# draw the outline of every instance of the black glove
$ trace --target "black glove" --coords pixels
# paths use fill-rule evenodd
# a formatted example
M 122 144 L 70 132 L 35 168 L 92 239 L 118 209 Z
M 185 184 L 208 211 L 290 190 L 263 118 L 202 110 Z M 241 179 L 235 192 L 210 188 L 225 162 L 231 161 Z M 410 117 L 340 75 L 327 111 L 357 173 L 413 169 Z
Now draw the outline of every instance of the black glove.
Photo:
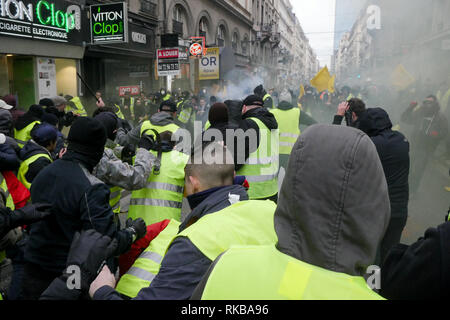
M 126 144 L 122 150 L 121 155 L 121 159 L 127 162 L 131 159 L 136 155 L 136 151 L 134 145 L 130 144 Z
M 52 206 L 49 204 L 41 204 L 36 204 L 28 205 L 20 209 L 14 211 L 11 216 L 11 227 L 14 228 L 19 226 L 31 224 L 39 221 L 47 217 L 51 214 L 51 210 Z
M 141 148 L 148 150 L 150 150 L 154 147 L 155 143 L 152 137 L 145 134 L 143 134 L 139 142 L 138 147 Z
M 117 249 L 118 245 L 118 241 L 114 238 L 112 241 L 110 237 L 98 233 L 95 229 L 75 233 L 67 259 L 65 277 L 70 277 L 76 269 L 72 269 L 78 266 L 80 273 L 80 282 L 81 288 L 76 288 L 86 292 L 89 290 L 90 285 L 101 271 L 106 262 L 106 260 L 113 256 Z
M 133 239 L 132 243 L 140 239 L 146 235 L 147 229 L 145 221 L 141 218 L 135 219 L 137 220 L 132 220 L 130 217 L 126 222 L 126 230 L 129 230 L 132 234 Z
M 74 112 L 69 112 L 64 115 L 64 126 L 68 127 L 72 125 L 76 118 L 73 113 Z

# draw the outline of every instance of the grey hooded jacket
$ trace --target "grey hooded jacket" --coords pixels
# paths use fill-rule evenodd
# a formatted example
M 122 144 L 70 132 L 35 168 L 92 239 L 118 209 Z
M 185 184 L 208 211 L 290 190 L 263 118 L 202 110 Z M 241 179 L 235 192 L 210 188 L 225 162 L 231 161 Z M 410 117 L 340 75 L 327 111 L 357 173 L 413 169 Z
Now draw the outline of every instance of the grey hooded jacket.
M 378 246 L 386 231 L 390 217 L 390 206 L 387 183 L 375 146 L 368 136 L 359 130 L 345 127 L 324 125 L 316 125 L 309 128 L 301 135 L 292 152 L 285 179 L 282 186 L 275 216 L 275 227 L 278 238 L 277 248 L 282 252 L 303 261 L 330 270 L 356 276 L 363 276 L 367 268 L 374 262 Z
M 368 136 L 359 130 L 347 127 L 324 125 L 312 125 L 298 139 L 291 154 L 285 178 L 282 185 L 274 220 L 278 238 L 277 249 L 285 254 L 310 264 L 333 271 L 355 276 L 364 276 L 368 266 L 372 265 L 375 260 L 377 248 L 387 228 L 390 217 L 390 204 L 386 179 L 375 146 Z M 201 298 L 208 278 L 215 266 L 220 260 L 220 255 L 215 261 L 192 295 L 193 300 Z

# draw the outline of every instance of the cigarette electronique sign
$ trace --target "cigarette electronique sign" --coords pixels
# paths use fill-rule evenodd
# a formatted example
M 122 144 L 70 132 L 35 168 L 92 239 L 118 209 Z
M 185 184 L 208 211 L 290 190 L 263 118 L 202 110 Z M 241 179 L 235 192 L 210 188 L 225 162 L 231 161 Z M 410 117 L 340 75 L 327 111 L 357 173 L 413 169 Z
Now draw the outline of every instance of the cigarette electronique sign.
M 77 5 L 68 3 L 62 0 L 0 0 L 0 34 L 3 35 L 23 38 L 52 41 L 69 43 L 74 44 L 81 44 L 83 40 L 83 35 L 81 32 L 81 8 Z
M 92 44 L 124 43 L 128 42 L 128 28 L 127 5 L 126 3 L 110 3 L 108 4 L 90 5 L 91 35 Z

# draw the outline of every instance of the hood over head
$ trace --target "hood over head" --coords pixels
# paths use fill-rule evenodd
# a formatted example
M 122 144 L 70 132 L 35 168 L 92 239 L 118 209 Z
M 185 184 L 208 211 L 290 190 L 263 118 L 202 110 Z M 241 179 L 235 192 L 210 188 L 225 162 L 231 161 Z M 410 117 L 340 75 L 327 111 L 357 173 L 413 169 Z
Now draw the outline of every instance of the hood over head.
M 252 109 L 246 112 L 242 117 L 242 119 L 256 118 L 263 122 L 268 128 L 269 130 L 273 130 L 278 129 L 278 124 L 274 114 L 273 114 L 265 108 L 261 107 L 257 107 L 259 108 Z
M 11 130 L 13 126 L 13 120 L 12 115 L 9 111 L 4 109 L 0 109 L 0 133 L 2 133 L 6 135 L 11 135 Z
M 372 137 L 377 135 L 383 131 L 388 130 L 392 128 L 392 123 L 387 113 L 384 109 L 380 108 L 370 108 L 361 114 L 359 118 L 359 129 L 366 133 L 368 136 Z
M 154 125 L 161 126 L 165 126 L 174 123 L 174 121 L 172 116 L 170 113 L 163 111 L 155 114 L 150 118 L 150 122 Z
M 323 125 L 315 125 L 308 128 L 298 139 L 291 154 L 285 180 L 281 188 L 277 209 L 275 213 L 275 227 L 278 237 L 278 249 L 284 253 L 303 261 L 330 270 L 360 277 L 366 272 L 366 268 L 374 262 L 378 246 L 386 231 L 390 217 L 390 207 L 387 184 L 381 163 L 375 147 L 369 137 L 359 130 L 343 126 Z

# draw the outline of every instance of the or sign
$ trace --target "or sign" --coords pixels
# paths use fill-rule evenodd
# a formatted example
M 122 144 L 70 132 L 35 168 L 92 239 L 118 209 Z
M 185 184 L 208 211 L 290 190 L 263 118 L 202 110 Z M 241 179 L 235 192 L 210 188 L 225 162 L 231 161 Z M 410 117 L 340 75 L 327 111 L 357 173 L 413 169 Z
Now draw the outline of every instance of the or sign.
M 13 0 L 0 0 L 0 34 L 4 35 L 31 39 L 63 42 L 81 45 L 83 41 L 83 34 L 81 33 L 82 23 L 82 12 L 80 6 L 61 0 L 45 1 L 47 0 L 25 0 L 21 1 Z
M 39 100 L 45 98 L 49 98 L 53 97 L 57 95 L 56 72 L 56 65 L 54 59 L 36 57 L 37 64 L 38 86 L 38 92 Z
M 200 59 L 199 68 L 199 80 L 215 80 L 220 78 L 220 71 L 219 66 L 220 52 L 218 46 L 213 48 L 207 48 L 206 54 Z
M 94 5 L 90 6 L 91 28 L 91 40 L 92 44 L 124 43 L 128 42 L 128 28 L 127 5 L 124 1 L 123 3 L 114 3 Z
M 131 95 L 132 96 L 136 96 L 140 94 L 140 86 L 138 85 L 135 85 L 131 86 L 125 86 L 119 87 L 119 96 L 124 97 L 127 93 Z
M 158 76 L 163 76 L 176 75 L 176 76 L 180 74 L 179 50 L 179 49 L 174 47 L 173 49 L 157 49 L 157 55 L 158 67 L 157 65 Z

